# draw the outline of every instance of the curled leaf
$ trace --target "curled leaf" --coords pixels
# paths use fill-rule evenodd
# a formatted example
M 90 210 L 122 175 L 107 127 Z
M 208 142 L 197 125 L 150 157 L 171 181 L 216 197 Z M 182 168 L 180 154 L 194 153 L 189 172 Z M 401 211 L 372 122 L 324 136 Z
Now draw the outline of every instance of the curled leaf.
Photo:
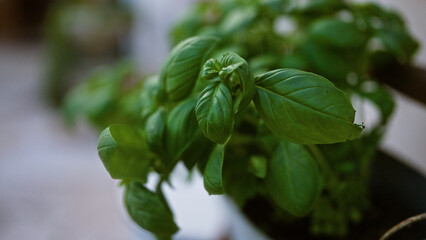
M 205 64 L 203 68 L 203 72 L 202 75 L 203 79 L 208 80 L 209 80 L 213 79 L 217 77 L 219 73 L 221 68 L 219 62 L 215 59 L 209 59 Z
M 163 88 L 170 100 L 175 101 L 180 100 L 188 96 L 193 89 L 201 69 L 202 63 L 219 40 L 218 38 L 205 36 L 199 36 L 197 37 L 189 38 L 178 44 L 172 51 L 165 62 L 162 68 L 160 77 Z
M 221 74 L 225 74 L 227 72 L 234 72 L 238 74 L 240 83 L 239 87 L 241 92 L 241 96 L 239 100 L 235 101 L 236 105 L 234 105 L 234 112 L 239 112 L 245 109 L 249 105 L 253 98 L 254 94 L 254 77 L 248 64 L 246 60 L 245 60 L 235 53 L 227 52 L 223 57 L 220 62 L 222 67 L 225 72 Z

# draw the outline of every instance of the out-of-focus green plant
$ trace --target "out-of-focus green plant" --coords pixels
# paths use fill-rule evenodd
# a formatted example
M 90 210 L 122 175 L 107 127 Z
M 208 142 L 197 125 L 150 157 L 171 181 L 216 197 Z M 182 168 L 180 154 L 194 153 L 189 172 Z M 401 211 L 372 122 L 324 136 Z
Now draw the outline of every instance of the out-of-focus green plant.
M 98 68 L 82 83 L 67 93 L 64 102 L 63 109 L 65 118 L 68 123 L 72 124 L 80 118 L 85 118 L 91 122 L 97 129 L 103 129 L 112 123 L 129 124 L 137 124 L 141 122 L 140 115 L 144 103 L 140 101 L 140 93 L 143 83 L 142 78 L 136 74 L 130 61 L 123 60 L 109 68 Z
M 47 16 L 44 30 L 47 49 L 46 91 L 50 101 L 56 103 L 61 103 L 64 94 L 72 87 L 83 80 L 86 74 L 93 70 L 94 66 L 107 63 L 113 61 L 123 52 L 119 44 L 127 34 L 130 28 L 131 18 L 129 11 L 126 6 L 121 3 L 109 0 L 105 1 L 94 1 L 68 0 L 66 1 L 58 1 L 52 5 Z

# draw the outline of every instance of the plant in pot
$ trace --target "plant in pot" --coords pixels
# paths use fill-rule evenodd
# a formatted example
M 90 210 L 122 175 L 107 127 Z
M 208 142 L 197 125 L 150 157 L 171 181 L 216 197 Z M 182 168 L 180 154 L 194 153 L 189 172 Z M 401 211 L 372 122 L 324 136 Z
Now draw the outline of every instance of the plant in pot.
M 155 234 L 159 239 L 170 238 L 178 229 L 161 187 L 164 183 L 169 183 L 169 176 L 178 162 L 183 162 L 189 170 L 197 169 L 204 175 L 204 185 L 209 194 L 226 194 L 242 209 L 261 230 L 274 238 L 305 239 L 308 235 L 319 236 L 344 237 L 350 232 L 349 227 L 361 221 L 369 206 L 368 187 L 370 164 L 394 105 L 393 100 L 387 89 L 373 80 L 370 73 L 374 65 L 394 61 L 409 62 L 417 46 L 398 15 L 373 4 L 351 4 L 341 1 L 312 1 L 302 7 L 290 1 L 215 1 L 199 3 L 194 12 L 176 26 L 173 33 L 176 45 L 163 65 L 160 74 L 141 81 L 124 71 L 121 65 L 111 70 L 95 74 L 92 79 L 71 93 L 67 99 L 66 111 L 71 117 L 83 113 L 102 129 L 113 122 L 125 125 L 110 125 L 100 135 L 98 150 L 104 165 L 113 178 L 120 179 L 125 187 L 125 204 L 132 219 L 141 227 Z M 359 137 L 363 125 L 354 124 L 355 112 L 350 102 L 351 97 L 374 103 L 379 109 L 380 121 Z M 155 190 L 145 188 L 146 178 L 149 173 L 159 174 L 160 179 Z M 281 33 L 276 24 L 284 19 L 294 23 L 292 31 Z M 277 225 L 287 230 L 286 237 L 275 231 Z

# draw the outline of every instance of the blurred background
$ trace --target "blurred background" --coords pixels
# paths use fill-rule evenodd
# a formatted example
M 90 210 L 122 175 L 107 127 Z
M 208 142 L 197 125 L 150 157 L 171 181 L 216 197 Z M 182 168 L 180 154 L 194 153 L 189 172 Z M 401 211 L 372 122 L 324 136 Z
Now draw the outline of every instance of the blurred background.
M 67 124 L 61 108 L 65 94 L 74 86 L 86 79 L 95 68 L 108 67 L 119 59 L 127 59 L 133 62 L 138 75 L 145 76 L 158 71 L 170 48 L 170 28 L 196 0 L 120 0 L 69 0 L 65 1 L 43 0 L 0 0 L 0 197 L 0 239 L 151 239 L 150 235 L 140 230 L 128 219 L 123 207 L 118 182 L 111 179 L 98 158 L 96 149 L 98 133 L 85 119 L 77 119 L 77 124 Z M 228 235 L 233 227 L 240 227 L 240 218 L 229 209 L 227 201 L 220 197 L 209 197 L 203 187 L 202 178 L 196 173 L 189 182 L 185 168 L 179 165 L 174 177 L 175 189 L 165 189 L 180 229 L 176 239 L 219 239 Z M 385 152 L 394 155 L 426 177 L 426 111 L 424 99 L 426 94 L 423 80 L 413 97 L 406 88 L 392 90 L 397 105 L 381 147 Z M 382 5 L 396 9 L 402 13 L 412 34 L 417 38 L 421 46 L 415 58 L 414 65 L 421 69 L 426 69 L 426 13 L 426 2 L 422 0 L 401 1 L 397 0 L 376 0 Z M 369 116 L 367 107 L 365 115 Z

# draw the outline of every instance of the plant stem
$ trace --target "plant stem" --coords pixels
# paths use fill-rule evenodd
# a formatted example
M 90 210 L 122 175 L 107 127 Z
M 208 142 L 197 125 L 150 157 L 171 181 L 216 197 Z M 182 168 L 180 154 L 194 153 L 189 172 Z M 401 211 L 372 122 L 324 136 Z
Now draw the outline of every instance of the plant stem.
M 171 213 L 172 213 L 172 211 L 169 206 L 165 197 L 162 190 L 162 183 L 164 182 L 164 178 L 162 177 L 161 176 L 156 186 L 156 192 L 158 196 L 163 203 L 163 204 L 167 210 Z
M 328 163 L 321 151 L 318 147 L 317 145 L 307 145 L 312 154 L 317 161 L 320 166 L 320 168 L 324 171 L 325 175 L 326 175 L 333 179 L 334 180 L 338 178 L 334 175 L 334 174 L 333 170 L 329 164 Z

